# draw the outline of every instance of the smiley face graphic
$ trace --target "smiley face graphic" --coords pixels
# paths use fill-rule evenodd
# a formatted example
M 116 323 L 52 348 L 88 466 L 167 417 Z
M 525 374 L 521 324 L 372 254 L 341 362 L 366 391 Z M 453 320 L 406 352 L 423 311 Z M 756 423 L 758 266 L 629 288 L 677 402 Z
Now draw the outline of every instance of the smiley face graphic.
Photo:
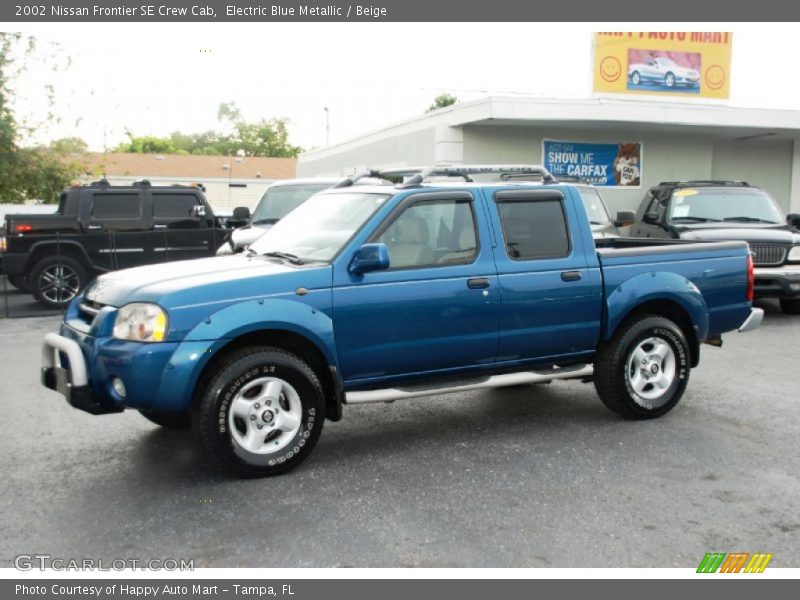
M 600 64 L 600 75 L 606 82 L 614 82 L 618 80 L 622 73 L 622 69 L 620 61 L 616 57 L 608 56 L 603 58 Z
M 718 90 L 722 88 L 726 81 L 726 77 L 725 70 L 719 65 L 711 65 L 705 70 L 704 81 L 708 88 L 714 90 Z

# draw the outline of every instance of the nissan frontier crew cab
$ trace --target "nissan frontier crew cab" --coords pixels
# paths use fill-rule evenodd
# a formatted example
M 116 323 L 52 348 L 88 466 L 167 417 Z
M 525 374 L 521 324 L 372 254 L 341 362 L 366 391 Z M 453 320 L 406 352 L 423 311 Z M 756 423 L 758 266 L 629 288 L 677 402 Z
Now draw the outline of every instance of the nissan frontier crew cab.
M 698 243 L 625 239 L 595 240 L 577 188 L 546 177 L 542 183 L 427 182 L 434 176 L 491 171 L 492 167 L 452 167 L 425 171 L 396 186 L 353 185 L 358 175 L 314 196 L 281 220 L 243 254 L 133 268 L 102 275 L 69 304 L 60 332 L 45 336 L 41 382 L 64 395 L 72 406 L 97 415 L 132 408 L 165 427 L 192 427 L 212 458 L 243 474 L 261 476 L 283 473 L 303 462 L 318 440 L 325 420 L 340 420 L 344 406 L 569 378 L 592 379 L 600 398 L 611 410 L 629 419 L 657 418 L 672 409 L 683 395 L 703 341 L 719 345 L 723 332 L 758 328 L 764 312 L 751 306 L 754 274 L 746 242 Z M 542 168 L 518 166 L 515 170 L 546 172 Z

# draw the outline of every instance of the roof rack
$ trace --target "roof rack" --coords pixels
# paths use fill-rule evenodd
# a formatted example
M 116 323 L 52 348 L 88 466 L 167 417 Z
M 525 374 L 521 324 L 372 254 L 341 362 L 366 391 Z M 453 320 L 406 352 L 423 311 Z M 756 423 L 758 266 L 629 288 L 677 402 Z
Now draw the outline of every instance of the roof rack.
M 746 187 L 750 187 L 748 183 L 744 181 L 726 180 L 683 180 L 679 181 L 663 181 L 657 185 L 664 186 L 684 187 L 715 186 Z
M 483 174 L 500 174 L 501 179 L 508 180 L 513 177 L 518 178 L 528 175 L 535 175 L 545 183 L 557 183 L 557 179 L 542 165 L 528 165 L 514 164 L 500 165 L 458 165 L 438 166 L 423 168 L 389 169 L 381 172 L 388 176 L 405 176 L 414 174 L 399 187 L 412 187 L 420 184 L 430 177 L 442 176 L 447 177 L 462 177 L 467 181 L 473 181 L 470 175 Z
M 338 182 L 333 188 L 339 188 L 348 187 L 365 178 L 375 178 L 379 179 L 409 177 L 408 181 L 398 184 L 399 188 L 413 187 L 432 177 L 460 177 L 469 182 L 473 181 L 471 175 L 496 173 L 501 175 L 521 177 L 527 175 L 535 175 L 545 183 L 557 183 L 558 181 L 546 168 L 540 165 L 515 165 L 454 165 L 427 167 L 408 167 L 384 169 L 370 169 L 359 172 Z
M 108 187 L 110 186 L 110 182 L 105 178 L 99 179 L 101 180 L 91 182 L 90 185 L 92 187 Z
M 151 187 L 152 183 L 148 180 L 145 179 L 132 183 L 132 187 Z

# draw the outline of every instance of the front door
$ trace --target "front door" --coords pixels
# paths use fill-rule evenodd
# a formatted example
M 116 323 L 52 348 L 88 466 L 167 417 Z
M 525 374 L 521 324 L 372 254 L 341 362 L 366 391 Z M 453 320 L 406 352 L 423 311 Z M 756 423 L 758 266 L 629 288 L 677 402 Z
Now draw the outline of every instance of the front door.
M 484 210 L 483 199 L 466 192 L 416 193 L 402 202 L 373 233 L 369 241 L 387 244 L 391 262 L 390 269 L 361 275 L 339 274 L 333 290 L 334 324 L 337 349 L 343 376 L 347 383 L 367 382 L 493 363 L 497 349 L 500 297 L 489 231 L 484 219 L 477 219 L 475 215 Z

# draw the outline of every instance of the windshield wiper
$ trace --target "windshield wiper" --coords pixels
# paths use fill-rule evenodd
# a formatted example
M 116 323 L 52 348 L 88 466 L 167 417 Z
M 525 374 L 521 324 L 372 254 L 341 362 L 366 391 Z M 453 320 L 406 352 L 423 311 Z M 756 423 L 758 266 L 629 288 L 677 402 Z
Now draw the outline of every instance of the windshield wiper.
M 734 221 L 749 222 L 760 223 L 777 224 L 776 222 L 748 216 L 737 216 L 733 217 L 729 217 L 722 219 L 725 221 Z
M 305 264 L 306 261 L 296 255 L 290 253 L 277 251 L 267 252 L 262 254 L 263 256 L 280 258 L 288 261 L 293 264 L 300 265 Z M 250 256 L 249 252 L 256 253 L 250 248 L 248 254 Z

